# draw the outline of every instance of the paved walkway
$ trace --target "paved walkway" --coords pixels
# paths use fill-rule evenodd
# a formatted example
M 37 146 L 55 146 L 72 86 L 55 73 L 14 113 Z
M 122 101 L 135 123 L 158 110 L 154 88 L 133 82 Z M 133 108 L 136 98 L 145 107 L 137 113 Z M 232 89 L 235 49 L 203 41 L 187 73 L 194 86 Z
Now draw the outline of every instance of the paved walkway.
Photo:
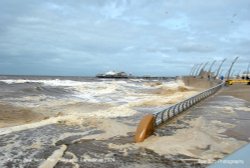
M 250 96 L 250 86 L 241 84 L 237 85 L 234 85 L 224 88 L 215 95 L 212 96 L 201 102 L 179 116 L 169 123 L 160 127 L 155 134 L 166 138 L 164 140 L 168 142 L 170 146 L 174 146 L 173 148 L 169 147 L 168 150 L 174 149 L 197 159 L 197 163 L 201 163 L 204 165 L 208 165 L 219 159 L 224 157 L 250 142 Z M 158 143 L 163 142 L 159 140 L 154 143 Z M 245 167 L 250 167 L 250 164 Z

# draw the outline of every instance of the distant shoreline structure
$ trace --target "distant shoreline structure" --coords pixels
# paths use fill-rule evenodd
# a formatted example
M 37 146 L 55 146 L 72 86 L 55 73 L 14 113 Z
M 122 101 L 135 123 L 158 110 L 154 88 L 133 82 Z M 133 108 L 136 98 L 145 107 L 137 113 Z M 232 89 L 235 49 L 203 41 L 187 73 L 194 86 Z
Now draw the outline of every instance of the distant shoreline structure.
M 127 73 L 123 72 L 109 71 L 108 72 L 101 74 L 97 74 L 96 77 L 99 78 L 130 78 L 128 77 L 133 75 L 130 74 L 129 76 Z
M 91 79 L 93 78 L 97 78 L 118 79 L 141 79 L 158 80 L 175 79 L 180 77 L 182 76 L 156 76 L 144 75 L 142 76 L 128 75 L 128 77 L 108 77 L 98 76 L 102 74 L 98 74 L 94 76 L 71 76 L 53 75 L 22 75 L 4 74 L 0 74 L 0 79 L 10 79 L 8 78 L 15 79 L 20 79 L 18 78 L 27 79 L 38 79 L 36 80 L 43 79 L 62 79 L 67 78 L 73 80 L 80 80 L 83 78 L 87 78 Z
M 98 74 L 97 73 L 96 78 L 102 78 L 117 79 L 157 79 L 155 80 L 160 79 L 175 79 L 179 76 L 174 77 L 170 77 L 158 76 L 159 77 L 155 76 L 147 76 L 149 75 L 141 76 L 135 76 L 131 74 L 127 74 L 126 72 L 120 71 L 109 71 L 107 72 L 102 74 Z

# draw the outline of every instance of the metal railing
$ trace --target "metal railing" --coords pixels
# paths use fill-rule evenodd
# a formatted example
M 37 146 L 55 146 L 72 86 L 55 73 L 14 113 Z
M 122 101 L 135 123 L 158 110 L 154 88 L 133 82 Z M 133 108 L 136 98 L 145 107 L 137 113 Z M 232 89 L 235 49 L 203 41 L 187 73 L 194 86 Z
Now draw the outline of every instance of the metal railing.
M 153 114 L 155 117 L 155 126 L 157 126 L 163 123 L 169 119 L 170 119 L 180 113 L 186 110 L 195 104 L 208 97 L 215 93 L 220 89 L 223 87 L 224 83 L 223 81 L 222 83 L 218 85 L 208 89 L 200 93 L 189 98 L 171 106 L 159 112 L 157 112 Z

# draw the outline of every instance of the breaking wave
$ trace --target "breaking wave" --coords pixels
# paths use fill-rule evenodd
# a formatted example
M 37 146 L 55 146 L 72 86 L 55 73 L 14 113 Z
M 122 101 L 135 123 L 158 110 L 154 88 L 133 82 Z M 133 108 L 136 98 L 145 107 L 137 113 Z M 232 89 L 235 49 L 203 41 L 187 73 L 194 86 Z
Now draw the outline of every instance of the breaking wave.
M 127 117 L 142 114 L 146 112 L 154 112 L 160 108 L 168 106 L 193 95 L 198 92 L 192 88 L 188 87 L 180 80 L 152 80 L 138 79 L 116 80 L 97 79 L 87 80 L 51 79 L 32 80 L 30 79 L 2 79 L 0 82 L 0 102 L 10 104 L 16 107 L 27 108 L 36 113 L 49 117 L 54 117 L 72 115 L 84 117 L 107 118 Z

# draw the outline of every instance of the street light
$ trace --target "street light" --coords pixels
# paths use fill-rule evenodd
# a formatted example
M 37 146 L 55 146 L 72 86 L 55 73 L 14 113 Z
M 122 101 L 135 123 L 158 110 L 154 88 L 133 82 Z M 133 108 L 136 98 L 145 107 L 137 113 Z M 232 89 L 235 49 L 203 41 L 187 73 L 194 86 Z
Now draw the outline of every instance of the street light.
M 200 73 L 200 68 L 202 67 L 203 63 L 201 63 L 200 65 L 199 63 L 197 70 L 196 68 L 195 76 L 198 76 L 199 71 Z
M 215 77 L 215 78 L 218 77 L 220 71 L 223 64 L 226 60 L 226 59 L 227 58 L 223 59 L 217 70 Z
M 216 60 L 215 60 L 211 63 L 208 73 L 210 76 L 212 68 L 216 62 Z
M 230 76 L 230 75 L 233 65 L 235 64 L 239 57 L 236 57 L 233 61 L 228 71 L 227 78 L 228 81 Z
M 197 64 L 194 64 L 192 68 L 191 67 L 190 76 L 193 76 L 195 68 L 196 68 Z

